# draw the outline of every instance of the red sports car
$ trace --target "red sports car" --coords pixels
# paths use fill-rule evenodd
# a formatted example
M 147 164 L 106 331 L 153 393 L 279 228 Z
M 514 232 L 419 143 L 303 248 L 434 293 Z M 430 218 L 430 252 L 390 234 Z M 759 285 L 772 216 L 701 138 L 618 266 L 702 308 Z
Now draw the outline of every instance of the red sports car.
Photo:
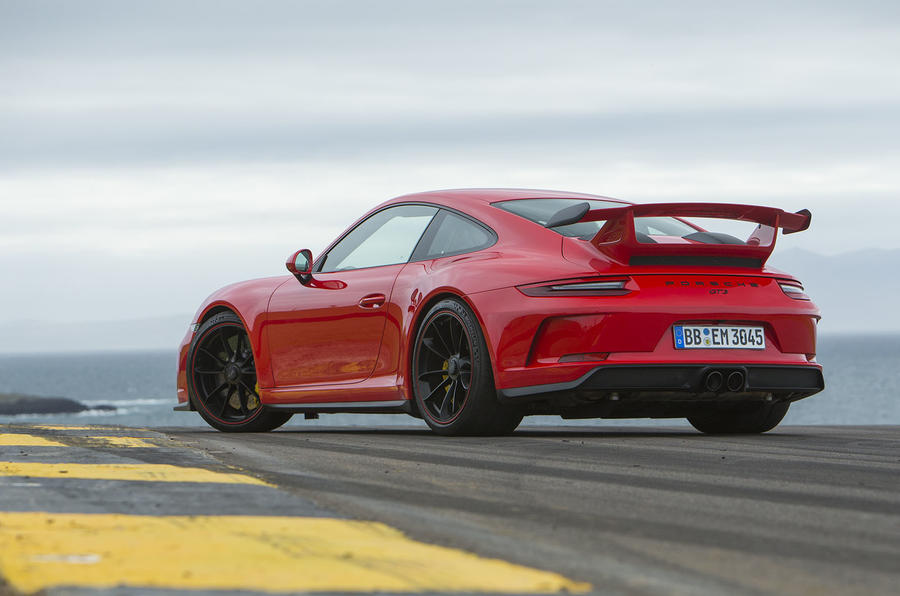
M 283 424 L 295 413 L 404 413 L 421 418 L 440 434 L 500 434 L 512 432 L 526 414 L 551 414 L 569 418 L 685 417 L 699 430 L 710 433 L 761 433 L 777 426 L 792 402 L 823 390 L 822 368 L 815 360 L 818 310 L 795 277 L 765 266 L 780 228 L 785 234 L 806 230 L 812 215 L 759 206 L 703 203 L 635 204 L 593 195 L 552 191 L 474 189 L 427 192 L 394 198 L 365 214 L 314 260 L 310 250 L 299 250 L 287 259 L 288 275 L 242 282 L 218 290 L 200 307 L 180 348 L 177 410 L 196 410 L 212 426 L 223 431 L 269 431 Z

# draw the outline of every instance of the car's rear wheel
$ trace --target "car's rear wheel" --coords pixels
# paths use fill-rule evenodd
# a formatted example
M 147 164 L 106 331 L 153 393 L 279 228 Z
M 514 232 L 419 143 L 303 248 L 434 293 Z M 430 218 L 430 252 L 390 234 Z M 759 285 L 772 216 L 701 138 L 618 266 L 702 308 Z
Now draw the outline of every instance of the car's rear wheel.
M 282 425 L 290 419 L 291 414 L 267 410 L 260 401 L 255 365 L 249 338 L 239 318 L 235 314 L 228 312 L 213 316 L 201 325 L 194 337 L 188 355 L 188 382 L 192 403 L 205 421 L 216 429 L 227 432 L 263 432 L 272 430 Z
M 766 432 L 776 427 L 788 412 L 789 402 L 769 404 L 750 404 L 733 406 L 726 409 L 702 412 L 688 417 L 688 421 L 699 431 L 709 434 L 756 434 Z
M 433 306 L 426 314 L 420 327 L 414 344 L 412 368 L 413 373 L 412 384 L 417 407 L 427 424 L 437 433 L 447 435 L 492 435 L 507 434 L 515 430 L 522 418 L 521 412 L 498 401 L 486 342 L 475 315 L 464 303 L 456 299 L 445 299 Z

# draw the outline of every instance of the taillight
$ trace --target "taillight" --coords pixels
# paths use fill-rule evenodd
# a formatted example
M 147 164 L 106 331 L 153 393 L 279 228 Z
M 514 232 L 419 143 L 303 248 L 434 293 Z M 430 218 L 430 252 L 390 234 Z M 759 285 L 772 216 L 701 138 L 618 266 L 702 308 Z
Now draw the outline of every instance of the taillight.
M 623 290 L 628 280 L 615 280 L 613 281 L 605 281 L 587 282 L 560 284 L 548 286 L 551 291 L 594 291 Z
M 800 300 L 810 300 L 810 297 L 805 293 L 802 285 L 797 282 L 779 281 L 779 285 L 782 289 L 783 293 L 793 299 Z
M 529 296 L 615 296 L 628 294 L 631 290 L 627 287 L 630 279 L 626 277 L 619 278 L 600 278 L 551 282 L 517 287 L 520 291 Z

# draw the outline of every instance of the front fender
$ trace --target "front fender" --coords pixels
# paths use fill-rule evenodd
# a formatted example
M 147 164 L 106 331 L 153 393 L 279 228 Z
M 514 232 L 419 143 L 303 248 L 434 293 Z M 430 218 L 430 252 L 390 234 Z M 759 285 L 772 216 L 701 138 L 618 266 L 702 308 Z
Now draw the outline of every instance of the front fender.
M 226 286 L 214 292 L 202 302 L 192 320 L 190 329 L 182 344 L 179 356 L 179 400 L 181 400 L 182 381 L 186 387 L 186 379 L 182 373 L 186 365 L 187 350 L 198 326 L 212 315 L 226 309 L 235 313 L 241 320 L 249 337 L 256 367 L 258 381 L 261 387 L 268 387 L 275 384 L 265 335 L 268 307 L 270 299 L 275 290 L 285 283 L 296 282 L 292 276 L 279 276 L 240 282 Z

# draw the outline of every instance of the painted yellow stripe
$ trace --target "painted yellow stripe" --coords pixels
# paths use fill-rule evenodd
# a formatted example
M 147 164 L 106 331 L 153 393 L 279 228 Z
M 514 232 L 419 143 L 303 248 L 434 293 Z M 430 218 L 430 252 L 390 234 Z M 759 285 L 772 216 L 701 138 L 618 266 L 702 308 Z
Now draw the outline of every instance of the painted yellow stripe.
M 164 464 L 114 464 L 38 463 L 0 462 L 0 476 L 18 476 L 52 478 L 68 478 L 114 480 L 165 482 L 192 482 L 242 484 L 272 486 L 260 480 L 243 474 L 217 472 L 200 468 L 181 467 Z
M 121 436 L 70 436 L 76 446 L 100 446 L 134 448 L 156 448 L 157 446 L 144 438 Z M 22 433 L 12 433 L 8 434 L 0 434 L 0 446 L 40 446 L 64 447 L 68 444 L 39 436 Z
M 460 551 L 413 541 L 396 530 L 379 523 L 331 519 L 239 516 L 162 517 L 97 514 L 0 513 L 0 572 L 13 587 L 27 593 L 56 586 L 100 588 L 123 586 L 175 589 L 248 590 L 279 592 L 464 592 L 531 593 L 582 592 L 591 588 L 588 584 L 574 582 L 558 575 Z
M 93 443 L 100 443 L 110 447 L 139 448 L 156 448 L 157 446 L 144 438 L 121 436 L 97 436 L 91 435 L 84 437 L 88 444 Z
M 38 446 L 42 447 L 47 446 L 60 447 L 65 445 L 56 441 L 33 435 L 25 434 L 13 433 L 11 434 L 0 434 L 0 446 Z
M 34 428 L 38 429 L 47 430 L 93 430 L 105 428 L 101 426 L 76 426 L 54 425 L 34 425 Z

